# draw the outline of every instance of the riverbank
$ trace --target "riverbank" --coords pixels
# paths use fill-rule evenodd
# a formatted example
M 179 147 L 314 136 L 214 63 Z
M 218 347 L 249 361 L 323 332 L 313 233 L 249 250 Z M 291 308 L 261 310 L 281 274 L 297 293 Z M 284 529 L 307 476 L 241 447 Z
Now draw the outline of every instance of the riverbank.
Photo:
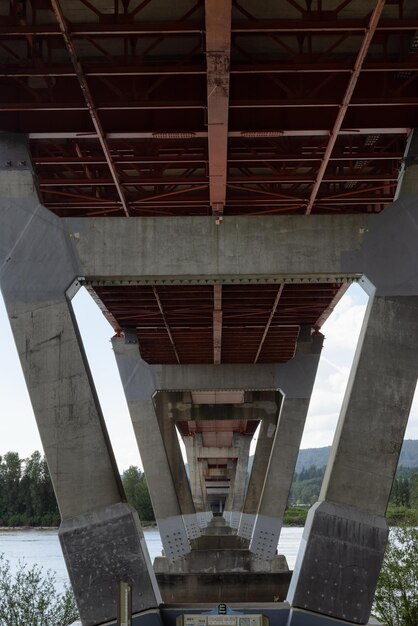
M 404 526 L 418 526 L 418 509 L 413 509 L 405 507 L 397 507 L 389 506 L 386 513 L 386 516 L 389 526 L 393 527 Z M 310 507 L 296 507 L 290 507 L 285 511 L 283 523 L 283 527 L 301 527 L 305 526 L 306 518 Z M 59 526 L 29 526 L 19 525 L 17 526 L 1 526 L 0 531 L 24 531 L 37 530 L 41 531 L 58 530 Z M 157 525 L 155 521 L 141 521 L 141 525 L 143 529 L 157 529 Z
M 386 516 L 389 526 L 394 527 L 410 526 L 414 527 L 418 527 L 418 509 L 416 509 L 405 507 L 395 507 L 390 505 L 386 512 Z M 289 507 L 286 511 L 284 517 L 284 526 L 304 526 L 309 509 L 308 507 Z

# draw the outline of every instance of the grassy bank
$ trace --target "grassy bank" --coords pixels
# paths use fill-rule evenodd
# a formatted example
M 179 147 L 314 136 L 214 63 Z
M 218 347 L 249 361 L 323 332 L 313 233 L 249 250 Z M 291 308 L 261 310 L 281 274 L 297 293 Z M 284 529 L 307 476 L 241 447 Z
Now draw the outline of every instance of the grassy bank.
M 418 526 L 418 509 L 403 507 L 398 507 L 391 505 L 387 508 L 386 517 L 390 526 Z M 286 511 L 284 517 L 284 525 L 289 526 L 304 526 L 309 508 L 301 507 L 289 507 Z

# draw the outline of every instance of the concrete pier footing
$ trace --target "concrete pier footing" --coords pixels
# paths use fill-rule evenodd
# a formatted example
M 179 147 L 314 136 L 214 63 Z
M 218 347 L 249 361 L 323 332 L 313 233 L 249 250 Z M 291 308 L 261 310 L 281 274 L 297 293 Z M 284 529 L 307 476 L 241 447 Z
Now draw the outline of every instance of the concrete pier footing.
M 93 625 L 109 619 L 114 615 L 118 583 L 123 581 L 131 584 L 133 592 L 132 597 L 133 612 L 139 612 L 158 605 L 161 601 L 160 591 L 154 575 L 137 513 L 127 504 L 116 504 L 93 512 L 64 520 L 60 527 L 59 536 L 72 587 L 76 596 L 79 610 L 82 617 L 83 626 Z

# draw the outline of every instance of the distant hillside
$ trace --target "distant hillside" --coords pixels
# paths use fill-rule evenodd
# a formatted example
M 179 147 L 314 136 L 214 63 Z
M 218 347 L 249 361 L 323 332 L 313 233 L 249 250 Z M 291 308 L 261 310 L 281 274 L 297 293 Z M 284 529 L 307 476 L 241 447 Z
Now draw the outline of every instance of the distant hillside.
M 304 449 L 300 450 L 296 466 L 296 472 L 300 473 L 303 468 L 308 468 L 312 466 L 320 468 L 326 465 L 331 450 L 331 446 L 326 446 L 328 447 Z M 418 440 L 405 440 L 401 452 L 399 466 L 408 467 L 418 467 Z
M 331 445 L 326 447 L 318 448 L 301 449 L 299 453 L 295 471 L 299 474 L 304 468 L 308 468 L 312 466 L 320 468 L 326 465 L 327 463 L 331 448 Z

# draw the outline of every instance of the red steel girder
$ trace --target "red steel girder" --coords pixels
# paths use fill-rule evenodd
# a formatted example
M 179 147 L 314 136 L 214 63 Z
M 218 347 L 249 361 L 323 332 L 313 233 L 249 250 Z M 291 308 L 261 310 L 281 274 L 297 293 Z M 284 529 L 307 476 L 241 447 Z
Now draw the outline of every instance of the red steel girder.
M 363 40 L 348 84 L 337 117 L 333 126 L 325 153 L 314 184 L 311 193 L 305 213 L 310 214 L 317 196 L 319 188 L 324 177 L 329 160 L 334 147 L 346 113 L 361 71 L 361 69 L 380 19 L 381 14 L 385 4 L 385 0 L 377 0 L 375 7 L 373 11 Z
M 134 187 L 152 185 L 205 185 L 210 184 L 206 176 L 191 176 L 187 177 L 175 176 L 151 177 L 144 176 L 126 177 L 119 178 L 119 185 L 124 186 L 130 186 Z M 228 176 L 227 183 L 245 185 L 245 184 L 312 183 L 316 180 L 311 174 L 285 174 L 279 175 L 264 174 L 256 175 Z M 322 178 L 323 182 L 369 182 L 380 181 L 397 182 L 399 174 L 397 170 L 392 173 L 350 173 L 337 175 L 330 173 Z M 41 187 L 93 186 L 114 186 L 113 178 L 59 178 L 44 179 L 40 178 L 39 183 Z
M 207 109 L 210 199 L 210 203 L 213 214 L 218 215 L 222 214 L 226 198 L 228 127 L 229 93 L 229 72 L 230 60 L 232 0 L 205 0 L 206 51 L 207 73 Z
M 301 20 L 285 19 L 257 20 L 253 21 L 247 20 L 232 21 L 231 32 L 237 34 L 296 33 L 314 33 L 321 36 L 327 36 L 331 33 L 357 33 L 362 34 L 367 30 L 368 24 L 367 19 L 326 19 L 323 15 L 321 20 L 313 20 L 305 19 Z M 71 29 L 72 37 L 83 37 L 87 36 L 106 37 L 132 35 L 154 36 L 159 35 L 196 35 L 200 37 L 205 28 L 201 22 L 181 21 L 164 22 L 138 21 L 124 22 L 122 19 L 116 23 L 105 23 L 93 22 L 72 24 Z M 29 35 L 51 37 L 59 37 L 61 33 L 60 29 L 54 24 L 44 24 L 40 23 L 29 25 L 0 25 L 0 36 L 15 37 L 25 37 Z M 376 28 L 376 32 L 397 32 L 418 30 L 418 18 L 399 19 L 383 19 Z
M 222 340 L 222 325 L 223 321 L 222 302 L 222 285 L 215 284 L 213 287 L 214 308 L 213 313 L 213 337 L 214 359 L 214 364 L 221 364 Z
M 158 308 L 164 324 L 167 333 L 174 353 L 178 364 L 180 364 L 180 360 L 176 345 L 173 338 L 172 333 L 165 314 L 157 289 L 154 285 L 152 288 L 152 290 L 155 298 L 157 302 Z
M 83 63 L 84 76 L 89 77 L 113 77 L 158 76 L 205 75 L 208 69 L 202 64 L 190 64 L 168 63 L 164 65 L 135 63 L 131 65 L 123 66 L 111 65 L 102 63 L 98 64 Z M 273 62 L 246 64 L 231 62 L 230 74 L 234 75 L 247 74 L 288 74 L 321 73 L 351 73 L 351 68 L 347 63 L 347 59 L 339 61 L 317 62 L 296 63 Z M 0 78 L 27 77 L 76 77 L 76 73 L 72 65 L 63 65 L 47 66 L 40 68 L 36 67 L 0 66 Z M 362 69 L 363 73 L 382 72 L 407 72 L 418 71 L 418 60 L 415 55 L 410 58 L 396 60 L 392 59 L 370 60 L 365 63 Z
M 60 5 L 59 0 L 51 0 L 51 4 L 67 49 L 74 67 L 81 90 L 89 111 L 98 138 L 106 158 L 108 166 L 125 214 L 129 217 L 129 211 L 124 192 L 119 182 L 117 170 L 113 162 L 112 158 L 102 126 L 93 101 L 92 96 L 79 59 L 65 18 Z
M 246 163 L 305 162 L 321 161 L 323 152 L 317 154 L 291 153 L 282 153 L 278 151 L 273 153 L 264 153 L 255 149 L 253 153 L 230 153 L 228 157 L 228 163 Z M 112 156 L 115 164 L 125 165 L 134 164 L 162 164 L 172 166 L 179 164 L 202 164 L 207 162 L 207 157 L 191 155 L 192 156 L 163 155 L 157 156 L 136 154 L 131 156 Z M 99 165 L 108 163 L 103 155 L 90 156 L 84 154 L 80 156 L 72 155 L 64 156 L 50 155 L 35 155 L 31 156 L 34 164 L 44 166 L 80 165 L 84 164 Z M 337 153 L 334 151 L 329 161 L 374 161 L 397 160 L 403 159 L 403 152 L 386 152 L 382 151 L 364 152 L 341 152 Z
M 262 100 L 258 99 L 250 100 L 232 100 L 229 104 L 229 109 L 246 109 L 293 108 L 341 108 L 341 103 L 334 99 L 316 98 L 318 99 L 280 99 Z M 111 102 L 96 103 L 95 111 L 113 111 L 120 112 L 132 110 L 167 110 L 206 109 L 204 102 L 180 101 L 168 101 L 128 102 L 127 103 Z M 67 102 L 6 102 L 0 103 L 0 112 L 13 111 L 31 112 L 58 111 L 85 111 L 87 107 L 84 103 L 78 102 L 71 103 Z M 352 107 L 390 107 L 411 106 L 416 107 L 418 103 L 418 96 L 403 96 L 399 95 L 388 97 L 366 97 L 353 99 L 347 106 Z M 210 139 L 213 133 L 210 124 L 208 134 Z M 212 122 L 213 126 L 222 126 L 222 123 Z
M 207 131 L 161 131 L 151 130 L 149 131 L 110 131 L 105 133 L 105 139 L 110 140 L 120 140 L 124 139 L 133 140 L 140 139 L 171 140 L 189 142 L 193 139 L 207 138 Z M 286 137 L 330 137 L 330 130 L 325 128 L 311 128 L 291 129 L 279 128 L 281 129 L 243 130 L 228 131 L 228 138 L 244 138 L 248 140 L 252 139 Z M 346 135 L 408 135 L 413 130 L 411 126 L 358 126 L 348 128 L 340 128 L 339 136 Z M 89 132 L 83 130 L 73 131 L 67 130 L 63 131 L 28 131 L 29 140 L 62 139 L 97 139 L 98 135 L 95 131 Z
M 254 359 L 254 363 L 257 363 L 258 360 L 265 341 L 271 325 L 284 289 L 284 284 L 280 284 L 276 295 L 275 300 L 266 325 L 264 329 L 263 334 L 257 349 L 256 355 Z

